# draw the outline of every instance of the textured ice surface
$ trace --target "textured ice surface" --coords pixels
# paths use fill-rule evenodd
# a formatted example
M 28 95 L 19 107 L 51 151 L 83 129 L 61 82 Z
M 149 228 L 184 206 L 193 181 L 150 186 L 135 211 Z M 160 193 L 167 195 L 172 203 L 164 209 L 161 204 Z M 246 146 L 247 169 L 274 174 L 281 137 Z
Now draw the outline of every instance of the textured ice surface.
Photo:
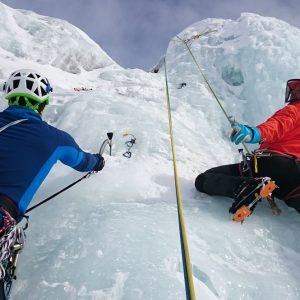
M 4 79 L 15 68 L 27 66 L 38 69 L 49 76 L 55 88 L 51 103 L 43 118 L 52 124 L 70 132 L 85 150 L 96 152 L 109 130 L 114 132 L 114 145 L 111 157 L 106 154 L 106 165 L 103 171 L 82 182 L 31 213 L 26 246 L 21 256 L 18 268 L 18 279 L 13 288 L 13 299 L 64 300 L 78 299 L 175 300 L 185 299 L 171 153 L 168 130 L 163 69 L 156 75 L 137 70 L 124 70 L 114 64 L 102 69 L 89 72 L 82 70 L 93 69 L 95 59 L 87 55 L 74 66 L 56 52 L 54 36 L 48 46 L 51 62 L 41 61 L 39 34 L 49 26 L 53 32 L 69 32 L 71 25 L 27 12 L 11 11 L 0 4 L 1 11 L 8 14 L 11 21 L 7 29 L 0 30 L 1 71 L 0 78 Z M 255 212 L 243 225 L 232 223 L 228 210 L 232 200 L 220 197 L 210 197 L 194 191 L 194 179 L 199 173 L 213 166 L 238 161 L 237 149 L 227 141 L 230 129 L 224 116 L 205 85 L 183 44 L 174 37 L 168 48 L 167 59 L 177 160 L 195 285 L 198 299 L 274 299 L 299 300 L 300 264 L 299 214 L 282 203 L 278 203 L 283 212 L 281 216 L 275 218 L 265 203 L 260 203 Z M 263 121 L 284 104 L 284 87 L 287 79 L 300 76 L 300 30 L 284 22 L 251 14 L 244 14 L 237 20 L 208 19 L 192 25 L 180 34 L 183 39 L 212 28 L 218 31 L 191 43 L 191 48 L 227 111 L 241 121 L 254 125 Z M 57 164 L 35 198 L 35 203 L 83 175 Z M 31 37 L 30 55 L 24 52 L 25 41 L 11 37 L 9 49 L 2 38 L 5 31 L 22 30 Z M 134 134 L 138 140 L 132 149 L 132 158 L 126 159 L 121 154 L 126 151 L 124 132 Z M 86 42 L 79 33 L 72 36 L 72 42 L 86 48 Z M 72 87 L 82 85 L 95 89 L 87 92 L 73 92 Z M 78 68 L 83 71 L 79 75 L 69 74 Z M 104 55 L 94 47 L 95 57 Z M 21 22 L 19 18 L 21 13 L 27 17 Z M 177 89 L 183 81 L 187 86 Z

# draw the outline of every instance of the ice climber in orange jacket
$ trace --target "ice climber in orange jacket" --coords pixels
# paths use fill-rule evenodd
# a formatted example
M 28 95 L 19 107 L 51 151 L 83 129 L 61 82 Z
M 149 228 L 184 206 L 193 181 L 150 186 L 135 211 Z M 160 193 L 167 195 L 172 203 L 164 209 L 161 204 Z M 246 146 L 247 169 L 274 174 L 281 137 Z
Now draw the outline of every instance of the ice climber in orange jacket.
M 278 111 L 263 123 L 255 127 L 251 127 L 237 122 L 232 122 L 232 126 L 231 141 L 237 145 L 243 142 L 253 144 L 258 142 L 261 146 L 250 155 L 245 156 L 241 163 L 220 166 L 208 170 L 197 177 L 195 183 L 196 189 L 201 192 L 211 195 L 227 196 L 236 199 L 228 211 L 234 214 L 244 205 L 250 205 L 259 193 L 263 177 L 276 182 L 277 187 L 273 192 L 272 196 L 285 201 L 287 205 L 294 208 L 300 213 L 300 79 L 292 79 L 287 82 L 285 101 L 289 104 Z M 256 204 L 251 207 L 251 211 L 255 209 Z

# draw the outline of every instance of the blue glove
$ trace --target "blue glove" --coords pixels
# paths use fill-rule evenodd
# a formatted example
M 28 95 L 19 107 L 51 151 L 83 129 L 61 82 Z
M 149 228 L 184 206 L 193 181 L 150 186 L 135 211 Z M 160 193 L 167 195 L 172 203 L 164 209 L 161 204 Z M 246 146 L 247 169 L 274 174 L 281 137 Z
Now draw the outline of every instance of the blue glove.
M 98 161 L 95 166 L 94 168 L 94 172 L 95 171 L 97 172 L 102 170 L 105 164 L 105 161 L 101 154 L 96 154 Z
M 243 142 L 252 144 L 259 143 L 261 139 L 261 135 L 259 129 L 255 127 L 251 127 L 237 122 L 234 122 L 230 124 L 232 128 L 233 129 L 230 137 L 231 141 L 237 145 Z

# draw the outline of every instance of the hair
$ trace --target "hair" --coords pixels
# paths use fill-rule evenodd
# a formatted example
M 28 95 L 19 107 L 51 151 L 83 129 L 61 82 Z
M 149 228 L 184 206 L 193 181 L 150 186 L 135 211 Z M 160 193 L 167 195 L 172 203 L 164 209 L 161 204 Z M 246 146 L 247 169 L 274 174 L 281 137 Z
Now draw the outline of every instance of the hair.
M 17 106 L 26 107 L 32 109 L 40 114 L 42 113 L 46 105 L 46 101 L 45 101 L 41 103 L 29 97 L 21 96 L 16 96 L 14 97 L 13 97 L 8 100 L 8 104 L 11 106 L 15 105 Z

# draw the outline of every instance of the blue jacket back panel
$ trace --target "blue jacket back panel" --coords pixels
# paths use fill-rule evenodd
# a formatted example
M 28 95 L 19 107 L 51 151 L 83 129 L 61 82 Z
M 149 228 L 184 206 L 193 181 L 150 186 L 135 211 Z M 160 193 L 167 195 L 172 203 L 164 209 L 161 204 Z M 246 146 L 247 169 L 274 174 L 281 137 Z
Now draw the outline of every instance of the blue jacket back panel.
M 97 155 L 84 152 L 80 148 L 69 134 L 50 125 L 42 120 L 40 115 L 29 109 L 16 106 L 11 106 L 0 113 L 0 128 L 14 121 L 21 119 L 27 119 L 27 120 L 7 128 L 0 133 L 0 193 L 10 197 L 17 205 L 20 215 L 24 214 L 35 193 L 47 175 L 54 164 L 59 160 L 63 163 L 79 171 L 85 172 L 93 170 L 98 162 Z

